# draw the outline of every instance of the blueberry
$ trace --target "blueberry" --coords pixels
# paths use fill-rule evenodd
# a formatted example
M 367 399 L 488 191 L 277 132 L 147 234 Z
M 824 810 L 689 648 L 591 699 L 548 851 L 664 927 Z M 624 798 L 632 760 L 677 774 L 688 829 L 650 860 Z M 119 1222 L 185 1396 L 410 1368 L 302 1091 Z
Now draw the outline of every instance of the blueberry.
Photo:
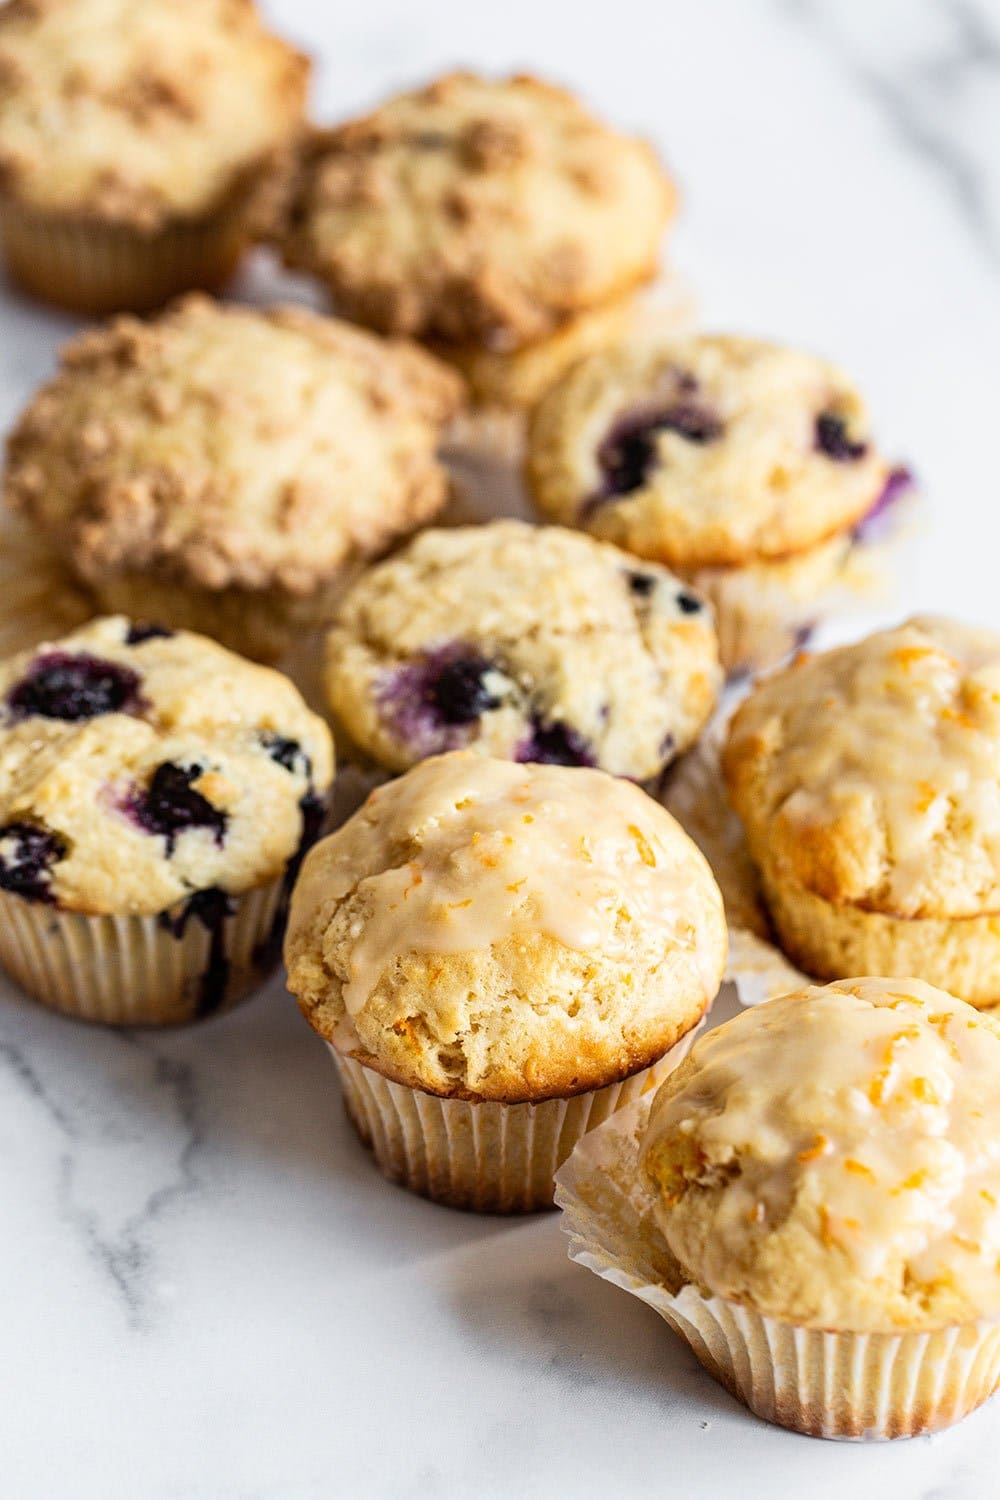
M 172 638 L 174 634 L 172 630 L 160 624 L 152 622 L 136 621 L 129 625 L 125 638 L 125 644 L 132 646 L 137 646 L 149 640 L 161 638 L 165 639 Z
M 627 575 L 628 585 L 632 593 L 643 598 L 650 596 L 654 591 L 656 584 L 656 579 L 653 575 L 639 572 L 632 572 Z
M 260 737 L 261 743 L 271 758 L 289 773 L 309 778 L 312 770 L 311 760 L 298 741 L 269 731 L 264 731 Z
M 544 721 L 537 715 L 532 718 L 532 733 L 518 748 L 516 755 L 517 761 L 572 766 L 594 766 L 595 759 L 584 737 L 575 729 L 561 721 Z
M 817 449 L 836 462 L 850 462 L 861 458 L 867 453 L 867 443 L 853 441 L 849 438 L 845 420 L 834 413 L 822 413 L 816 418 L 815 431 L 815 444 Z
M 693 401 L 683 401 L 657 412 L 645 411 L 624 416 L 614 424 L 600 445 L 597 456 L 604 481 L 599 500 L 633 492 L 644 484 L 656 459 L 656 439 L 658 432 L 671 431 L 696 444 L 706 444 L 718 438 L 723 430 L 721 422 L 710 412 Z
M 86 653 L 50 651 L 35 658 L 24 677 L 7 693 L 7 706 L 17 720 L 33 716 L 72 722 L 84 721 L 104 714 L 134 711 L 139 705 L 140 675 L 123 665 Z
M 172 854 L 179 834 L 190 828 L 209 828 L 214 832 L 217 843 L 221 845 L 228 821 L 227 816 L 193 788 L 193 784 L 203 773 L 203 767 L 197 764 L 185 768 L 167 761 L 156 768 L 147 790 L 134 794 L 128 809 L 145 832 L 166 837 L 168 854 Z
M 458 657 L 443 665 L 435 676 L 428 684 L 427 699 L 447 725 L 470 724 L 487 711 L 496 707 L 500 700 L 486 687 L 485 678 L 491 669 L 491 663 L 479 656 Z
M 899 500 L 914 488 L 916 482 L 910 469 L 905 466 L 897 466 L 889 471 L 882 489 L 870 509 L 855 526 L 853 536 L 856 541 L 867 542 L 877 541 L 891 530 L 891 519 L 889 513 Z
M 697 596 L 686 591 L 682 591 L 677 594 L 676 601 L 678 606 L 682 613 L 687 614 L 694 614 L 700 612 L 703 607 L 703 601 Z
M 28 899 L 49 903 L 53 902 L 50 886 L 52 865 L 64 858 L 68 850 L 63 840 L 53 833 L 38 825 L 26 822 L 14 822 L 0 828 L 0 888 Z
M 208 887 L 193 893 L 175 919 L 165 918 L 165 924 L 177 939 L 183 937 L 189 921 L 195 918 L 205 929 L 210 937 L 208 961 L 200 980 L 197 1016 L 204 1017 L 219 1009 L 224 1001 L 230 973 L 230 962 L 226 949 L 225 920 L 233 911 L 231 899 L 220 887 Z

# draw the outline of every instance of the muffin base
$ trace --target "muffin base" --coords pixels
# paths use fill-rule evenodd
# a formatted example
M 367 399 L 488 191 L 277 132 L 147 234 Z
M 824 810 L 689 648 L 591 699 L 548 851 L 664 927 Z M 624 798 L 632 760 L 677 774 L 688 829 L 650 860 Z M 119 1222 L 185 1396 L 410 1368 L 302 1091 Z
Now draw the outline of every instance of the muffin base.
M 35 211 L 6 198 L 0 206 L 0 237 L 10 276 L 22 289 L 38 299 L 83 314 L 100 316 L 122 311 L 144 312 L 156 309 L 178 293 L 197 288 L 213 290 L 230 278 L 248 242 L 245 192 L 211 214 L 191 219 L 177 219 L 152 232 L 143 232 L 130 226 Z
M 571 1239 L 570 1257 L 654 1308 L 712 1376 L 760 1418 L 810 1436 L 852 1440 L 884 1440 L 937 1431 L 956 1422 L 980 1405 L 1000 1386 L 1000 1320 L 990 1319 L 925 1331 L 855 1333 L 810 1329 L 760 1314 L 753 1309 L 701 1291 L 683 1279 L 652 1218 L 653 1198 L 639 1172 L 639 1137 L 649 1105 L 641 1100 L 583 1140 L 558 1174 L 556 1200 L 564 1212 L 561 1226 Z
M 845 905 L 836 905 L 801 887 L 777 882 L 769 872 L 761 869 L 760 876 L 766 907 L 784 952 L 807 973 L 821 979 L 835 979 L 847 974 L 875 974 L 905 978 L 914 974 L 977 1007 L 986 1009 L 1000 1004 L 1000 914 L 990 913 L 963 918 L 902 918 Z
M 537 1103 L 474 1102 L 440 1097 L 396 1083 L 327 1044 L 339 1072 L 347 1114 L 364 1144 L 372 1150 L 379 1169 L 389 1180 L 433 1201 L 460 1209 L 494 1213 L 524 1213 L 553 1207 L 554 1174 L 582 1137 L 616 1111 L 657 1087 L 685 1056 L 699 1028 L 695 1027 L 650 1067 L 600 1089 Z
M 82 915 L 0 891 L 0 966 L 32 997 L 48 1008 L 78 1019 L 112 1025 L 144 1026 L 187 1023 L 231 1008 L 260 985 L 276 963 L 280 953 L 280 927 L 285 913 L 286 881 L 285 876 L 229 900 L 230 913 L 208 923 L 188 901 L 155 916 Z

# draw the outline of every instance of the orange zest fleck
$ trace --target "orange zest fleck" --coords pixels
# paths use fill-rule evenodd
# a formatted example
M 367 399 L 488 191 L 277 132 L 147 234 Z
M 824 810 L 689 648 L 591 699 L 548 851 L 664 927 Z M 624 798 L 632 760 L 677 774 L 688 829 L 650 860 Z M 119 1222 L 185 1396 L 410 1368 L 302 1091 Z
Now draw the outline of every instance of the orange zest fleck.
M 830 1148 L 830 1140 L 823 1134 L 818 1134 L 812 1146 L 798 1153 L 797 1160 L 804 1163 L 817 1159 L 827 1153 Z
M 876 1175 L 872 1169 L 862 1162 L 854 1158 L 846 1158 L 843 1163 L 845 1170 L 855 1175 L 862 1176 L 873 1182 L 877 1181 Z

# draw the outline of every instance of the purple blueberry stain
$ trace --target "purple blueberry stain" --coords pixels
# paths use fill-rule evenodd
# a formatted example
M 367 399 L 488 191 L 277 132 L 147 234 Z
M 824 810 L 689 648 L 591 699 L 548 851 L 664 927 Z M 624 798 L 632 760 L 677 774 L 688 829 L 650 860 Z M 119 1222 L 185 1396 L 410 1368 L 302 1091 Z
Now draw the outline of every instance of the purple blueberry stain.
M 455 748 L 466 740 L 461 732 L 487 712 L 499 706 L 501 700 L 488 681 L 489 675 L 497 670 L 495 664 L 473 649 L 458 642 L 426 653 L 422 659 L 397 668 L 387 674 L 378 694 L 378 708 L 398 737 L 407 743 L 425 747 Z
M 0 827 L 0 888 L 29 900 L 54 904 L 51 888 L 52 868 L 68 853 L 68 846 L 60 837 L 42 826 L 25 821 L 16 821 Z
M 273 968 L 280 958 L 292 892 L 304 859 L 309 850 L 318 840 L 322 831 L 328 805 L 326 800 L 311 788 L 299 801 L 302 824 L 299 844 L 287 862 L 283 878 L 282 887 L 271 928 L 267 936 L 256 948 L 253 956 L 255 965 L 264 972 Z
M 546 721 L 536 714 L 531 720 L 531 733 L 517 748 L 515 759 L 521 763 L 534 763 L 570 766 L 594 766 L 596 762 L 593 752 L 585 738 L 573 727 L 559 720 Z
M 132 646 L 137 646 L 154 639 L 167 639 L 172 638 L 175 632 L 163 625 L 154 622 L 134 621 L 128 627 L 125 637 L 125 644 Z
M 883 486 L 870 509 L 855 526 L 853 536 L 855 541 L 865 543 L 875 542 L 883 538 L 891 528 L 891 512 L 898 502 L 915 488 L 915 477 L 907 466 L 899 465 L 890 470 Z
M 602 487 L 588 503 L 588 507 L 631 493 L 643 486 L 656 462 L 658 434 L 669 431 L 696 445 L 704 445 L 719 439 L 724 426 L 714 413 L 693 399 L 685 399 L 655 410 L 647 408 L 624 415 L 614 423 L 598 447 L 597 460 L 602 476 Z
M 84 652 L 49 651 L 36 657 L 25 674 L 7 693 L 6 705 L 13 720 L 38 717 L 69 722 L 82 722 L 105 714 L 136 712 L 141 706 L 139 674 L 124 665 Z
M 815 445 L 816 449 L 835 462 L 852 462 L 863 458 L 869 449 L 865 442 L 852 440 L 849 434 L 847 424 L 843 417 L 833 412 L 823 412 L 817 416 L 815 424 Z
M 228 822 L 227 815 L 207 800 L 193 785 L 205 771 L 201 765 L 180 766 L 170 762 L 166 762 L 157 767 L 146 789 L 134 792 L 129 799 L 126 810 L 145 832 L 165 837 L 168 856 L 173 854 L 178 836 L 188 829 L 207 828 L 213 832 L 216 843 L 221 846 Z
M 234 910 L 231 898 L 220 887 L 208 887 L 194 892 L 175 916 L 165 913 L 160 920 L 177 939 L 183 938 L 190 920 L 197 920 L 209 935 L 209 948 L 208 961 L 200 980 L 196 1016 L 203 1018 L 218 1010 L 224 1002 L 230 974 L 230 961 L 227 953 L 225 923 Z

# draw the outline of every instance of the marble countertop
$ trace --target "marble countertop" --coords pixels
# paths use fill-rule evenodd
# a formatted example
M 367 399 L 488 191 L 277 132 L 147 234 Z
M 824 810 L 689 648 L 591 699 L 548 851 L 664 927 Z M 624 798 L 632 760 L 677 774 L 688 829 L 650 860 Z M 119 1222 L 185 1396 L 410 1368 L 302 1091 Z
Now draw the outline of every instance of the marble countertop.
M 0 1344 L 0 1492 L 14 1500 L 317 1500 L 321 1497 L 588 1497 L 669 1494 L 675 1499 L 809 1494 L 810 1500 L 978 1500 L 993 1488 L 1000 1408 L 996 1401 L 947 1435 L 878 1447 L 821 1443 L 764 1426 L 718 1388 L 650 1311 L 569 1262 L 555 1214 L 510 1223 L 438 1209 L 383 1183 L 345 1124 L 327 1056 L 277 983 L 230 1017 L 174 1034 L 121 1034 L 57 1020 L 0 987 L 0 1252 L 5 1334 Z M 623 0 L 598 8 L 515 0 L 491 7 L 440 0 L 331 6 L 322 0 L 270 0 L 273 18 L 322 58 L 315 103 L 327 119 L 373 102 L 384 90 L 456 63 L 532 69 L 573 83 L 612 117 L 655 136 L 683 181 L 685 202 L 673 258 L 698 289 L 705 323 L 794 341 L 840 359 L 868 392 L 886 448 L 915 466 L 929 498 L 931 527 L 915 541 L 897 597 L 879 608 L 880 619 L 931 607 L 1000 627 L 997 349 L 1000 345 L 1000 4 L 995 0 Z M 0 290 L 0 421 L 8 425 L 73 324 Z M 276 291 L 267 264 L 257 264 L 247 285 L 257 297 Z

